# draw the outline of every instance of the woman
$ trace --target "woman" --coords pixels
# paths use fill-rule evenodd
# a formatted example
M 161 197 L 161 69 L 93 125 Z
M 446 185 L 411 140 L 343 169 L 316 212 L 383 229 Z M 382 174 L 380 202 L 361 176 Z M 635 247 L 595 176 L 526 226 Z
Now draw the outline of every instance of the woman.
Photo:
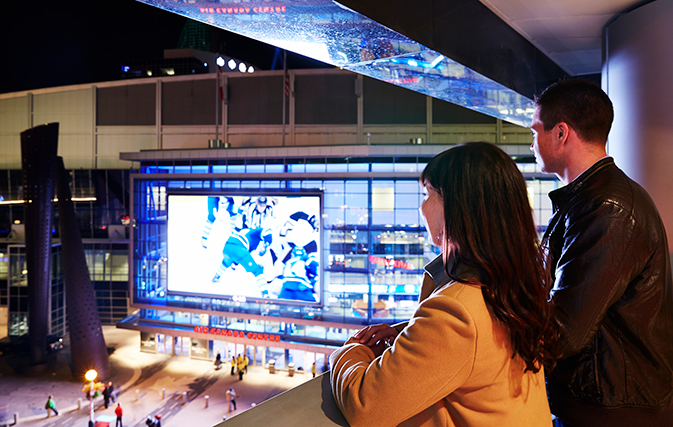
M 556 329 L 551 320 L 552 307 L 548 302 L 550 279 L 545 268 L 524 180 L 512 159 L 500 149 L 490 143 L 468 143 L 445 151 L 430 161 L 420 178 L 425 197 L 420 207 L 431 241 L 443 249 L 443 254 L 426 266 L 420 305 L 413 317 L 399 332 L 388 325 L 370 326 L 360 331 L 331 355 L 331 385 L 336 402 L 352 427 L 363 426 L 551 426 L 551 416 L 546 397 L 544 369 L 553 367 L 556 357 Z

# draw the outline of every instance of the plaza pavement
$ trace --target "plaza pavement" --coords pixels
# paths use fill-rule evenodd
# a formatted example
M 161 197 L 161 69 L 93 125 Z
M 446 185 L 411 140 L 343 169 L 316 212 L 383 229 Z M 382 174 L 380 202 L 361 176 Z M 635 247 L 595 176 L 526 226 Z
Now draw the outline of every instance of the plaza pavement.
M 310 379 L 311 375 L 299 371 L 291 378 L 286 370 L 270 374 L 260 366 L 250 366 L 242 381 L 231 375 L 227 364 L 219 371 L 215 370 L 212 362 L 140 352 L 140 337 L 138 332 L 119 329 L 106 325 L 103 329 L 107 346 L 115 349 L 110 358 L 112 369 L 112 380 L 116 388 L 122 387 L 118 399 L 124 411 L 123 422 L 124 427 L 145 427 L 146 417 L 162 413 L 162 427 L 182 426 L 193 427 L 210 427 L 261 402 Z M 18 413 L 18 426 L 35 427 L 52 427 L 87 426 L 89 419 L 89 407 L 82 391 L 83 383 L 72 379 L 68 365 L 67 347 L 49 362 L 49 371 L 40 377 L 26 377 L 17 375 L 14 370 L 20 362 L 13 355 L 0 355 L 0 407 L 7 405 L 10 425 Z M 114 427 L 114 403 L 107 410 L 103 406 L 103 400 L 100 396 L 95 402 L 95 419 L 99 420 L 107 417 Z M 225 392 L 232 385 L 237 393 L 237 410 L 229 412 Z M 54 397 L 59 416 L 46 417 L 45 402 L 51 393 Z M 187 392 L 186 403 L 182 404 L 183 392 Z M 78 410 L 78 398 L 82 398 L 81 409 Z M 162 399 L 162 391 L 165 387 L 165 398 Z M 209 396 L 207 409 L 205 395 Z

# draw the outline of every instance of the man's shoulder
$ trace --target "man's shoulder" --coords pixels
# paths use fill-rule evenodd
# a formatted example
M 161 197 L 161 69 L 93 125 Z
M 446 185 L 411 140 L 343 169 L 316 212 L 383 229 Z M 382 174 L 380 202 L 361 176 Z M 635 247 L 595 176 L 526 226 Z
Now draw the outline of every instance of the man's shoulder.
M 645 191 L 639 185 L 613 164 L 609 164 L 602 168 L 587 179 L 577 183 L 573 189 L 573 193 L 570 200 L 570 204 L 573 210 L 585 211 L 594 209 L 599 206 L 606 203 L 615 205 L 627 211 L 631 211 L 638 193 Z
M 648 215 L 658 216 L 658 212 L 654 203 L 646 190 L 615 165 L 611 164 L 601 170 L 588 180 L 576 191 L 576 195 L 572 201 L 574 208 L 592 209 L 603 204 L 611 204 L 627 215 Z

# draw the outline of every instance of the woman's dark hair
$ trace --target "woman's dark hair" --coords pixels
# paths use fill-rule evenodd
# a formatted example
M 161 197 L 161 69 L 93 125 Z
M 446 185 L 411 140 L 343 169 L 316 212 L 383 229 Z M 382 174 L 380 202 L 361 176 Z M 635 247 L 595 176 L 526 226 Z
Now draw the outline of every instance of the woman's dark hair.
M 422 184 L 431 186 L 443 198 L 444 216 L 444 231 L 443 250 L 446 257 L 451 250 L 456 258 L 453 267 L 446 272 L 453 280 L 462 281 L 456 275 L 456 266 L 462 264 L 478 269 L 481 275 L 483 297 L 497 318 L 509 331 L 513 354 L 522 357 L 528 370 L 536 372 L 543 366 L 549 370 L 553 369 L 558 353 L 557 327 L 552 318 L 553 305 L 549 298 L 552 283 L 545 262 L 544 250 L 540 245 L 527 192 L 525 180 L 514 162 L 504 151 L 492 144 L 484 142 L 474 142 L 460 145 L 440 153 L 429 162 L 420 178 Z

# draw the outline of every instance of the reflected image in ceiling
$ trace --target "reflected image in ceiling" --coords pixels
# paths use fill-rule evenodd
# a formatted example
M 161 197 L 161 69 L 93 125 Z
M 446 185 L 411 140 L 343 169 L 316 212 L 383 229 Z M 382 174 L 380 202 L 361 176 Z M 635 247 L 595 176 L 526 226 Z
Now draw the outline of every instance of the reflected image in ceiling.
M 320 61 L 440 99 L 525 127 L 529 127 L 534 109 L 531 100 L 504 86 L 360 14 L 330 0 L 297 0 L 279 1 L 245 0 L 234 2 L 197 1 L 190 3 L 171 0 L 138 0 L 145 3 L 312 58 Z

